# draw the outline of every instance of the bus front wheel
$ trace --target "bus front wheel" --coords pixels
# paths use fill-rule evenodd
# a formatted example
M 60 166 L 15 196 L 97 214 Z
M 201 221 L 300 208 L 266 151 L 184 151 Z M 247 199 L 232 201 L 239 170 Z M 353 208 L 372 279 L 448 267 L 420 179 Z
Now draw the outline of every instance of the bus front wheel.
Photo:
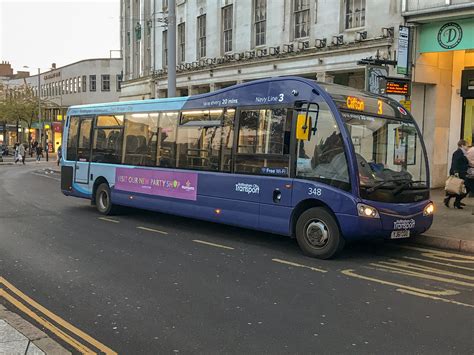
M 313 257 L 321 259 L 328 259 L 334 256 L 341 251 L 344 245 L 344 240 L 340 233 L 336 220 L 326 209 L 319 207 L 315 207 L 309 209 L 301 214 L 297 221 L 296 228 L 296 238 L 298 243 L 304 254 Z
M 111 215 L 114 211 L 114 206 L 112 205 L 111 198 L 111 194 L 110 189 L 107 183 L 104 183 L 100 184 L 96 191 L 95 202 L 96 200 L 96 207 L 99 212 L 105 215 Z

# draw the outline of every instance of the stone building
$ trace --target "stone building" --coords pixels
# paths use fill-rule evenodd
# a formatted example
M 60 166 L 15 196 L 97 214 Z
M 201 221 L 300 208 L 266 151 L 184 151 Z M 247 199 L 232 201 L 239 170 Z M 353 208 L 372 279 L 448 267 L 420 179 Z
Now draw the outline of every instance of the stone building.
M 365 58 L 395 59 L 395 47 L 398 25 L 402 22 L 401 11 L 401 0 L 242 0 L 176 0 L 177 32 L 177 87 L 179 96 L 207 92 L 241 82 L 261 78 L 285 75 L 297 75 L 361 88 L 365 88 L 365 68 L 356 63 Z M 124 82 L 120 100 L 167 97 L 167 65 L 166 61 L 167 45 L 165 19 L 167 12 L 168 0 L 121 0 L 121 39 L 124 64 Z

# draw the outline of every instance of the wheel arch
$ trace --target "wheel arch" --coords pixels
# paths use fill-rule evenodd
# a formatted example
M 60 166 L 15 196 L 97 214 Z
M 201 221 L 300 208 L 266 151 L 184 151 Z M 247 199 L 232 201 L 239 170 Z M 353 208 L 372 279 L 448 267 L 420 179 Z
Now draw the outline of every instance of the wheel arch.
M 341 236 L 343 236 L 342 231 L 337 218 L 333 210 L 329 206 L 329 205 L 324 202 L 320 200 L 314 199 L 308 199 L 300 201 L 293 210 L 291 217 L 290 223 L 291 231 L 291 237 L 295 238 L 296 229 L 296 225 L 299 217 L 303 213 L 309 209 L 315 207 L 321 207 L 328 211 L 334 218 L 338 227 Z
M 91 204 L 94 205 L 96 204 L 96 193 L 98 186 L 99 186 L 103 183 L 106 183 L 110 188 L 110 185 L 108 181 L 105 177 L 101 176 L 100 176 L 95 179 L 93 187 L 92 192 Z

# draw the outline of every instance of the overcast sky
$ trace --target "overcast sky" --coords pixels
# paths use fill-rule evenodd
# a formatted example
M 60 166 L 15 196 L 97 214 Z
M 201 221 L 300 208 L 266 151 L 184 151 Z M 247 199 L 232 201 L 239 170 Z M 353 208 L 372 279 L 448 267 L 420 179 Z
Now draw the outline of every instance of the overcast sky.
M 57 68 L 80 60 L 94 58 L 110 58 L 110 50 L 120 50 L 120 0 L 52 0 L 48 1 L 36 0 L 0 0 L 0 61 L 9 61 L 15 70 L 28 70 L 33 74 L 37 74 L 37 68 L 41 67 L 41 72 L 46 71 L 51 67 L 51 63 L 57 63 Z M 24 69 L 23 66 L 28 66 L 34 69 Z M 118 57 L 118 51 L 112 55 Z

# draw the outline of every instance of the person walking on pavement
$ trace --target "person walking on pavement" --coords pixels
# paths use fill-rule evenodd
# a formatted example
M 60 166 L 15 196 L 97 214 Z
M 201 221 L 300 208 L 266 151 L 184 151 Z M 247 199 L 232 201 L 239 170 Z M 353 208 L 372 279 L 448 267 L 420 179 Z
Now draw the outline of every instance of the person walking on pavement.
M 16 143 L 14 145 L 14 159 L 15 165 L 19 160 L 19 145 L 20 144 Z
M 36 161 L 39 162 L 40 162 L 42 153 L 42 148 L 38 143 L 36 146 Z
M 457 175 L 461 179 L 466 180 L 467 173 L 469 166 L 468 160 L 466 156 L 467 150 L 467 143 L 464 139 L 460 139 L 458 143 L 458 149 L 453 153 L 452 157 L 452 161 L 450 171 L 450 175 Z M 449 203 L 451 198 L 455 197 L 454 207 L 458 209 L 463 209 L 462 199 L 466 197 L 469 191 L 466 193 L 457 195 L 446 193 L 447 196 L 444 201 L 445 206 L 449 208 Z M 468 190 L 468 186 L 466 186 L 466 190 Z
M 19 161 L 21 159 L 23 165 L 25 165 L 26 151 L 24 144 L 19 144 L 18 151 L 18 157 Z
M 62 156 L 62 146 L 60 145 L 57 150 L 57 166 L 61 165 L 60 164 L 60 163 Z

